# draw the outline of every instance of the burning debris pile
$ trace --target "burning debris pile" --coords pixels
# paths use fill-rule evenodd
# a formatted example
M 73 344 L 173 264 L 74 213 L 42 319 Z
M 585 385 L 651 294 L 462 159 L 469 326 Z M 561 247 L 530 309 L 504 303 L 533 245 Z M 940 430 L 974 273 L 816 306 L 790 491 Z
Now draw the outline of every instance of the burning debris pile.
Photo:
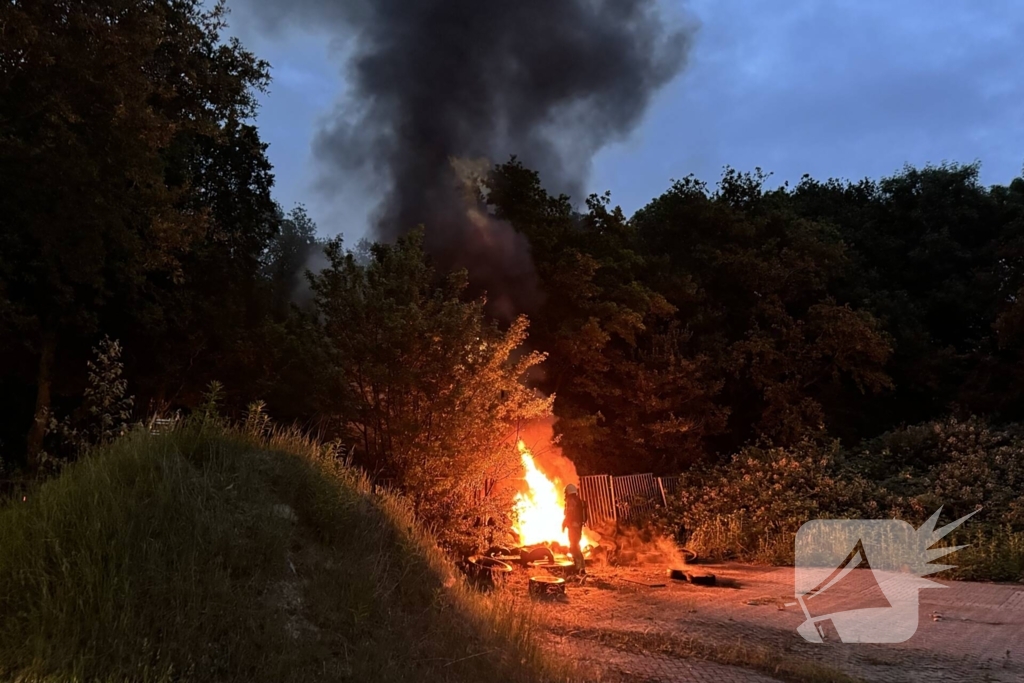
M 522 478 L 514 482 L 518 488 L 510 515 L 516 544 L 491 546 L 484 554 L 469 558 L 463 565 L 464 571 L 484 585 L 489 585 L 497 578 L 508 574 L 517 566 L 561 576 L 577 573 L 578 569 L 570 555 L 570 541 L 568 531 L 562 526 L 565 515 L 565 486 L 578 481 L 574 464 L 562 455 L 554 437 L 553 419 L 535 421 L 524 428 L 517 443 L 522 468 Z M 586 559 L 600 546 L 600 535 L 592 529 L 584 527 L 579 545 Z
M 534 422 L 524 430 L 517 444 L 522 467 L 522 475 L 511 512 L 512 527 L 517 543 L 510 545 L 496 545 L 463 562 L 462 568 L 479 586 L 490 587 L 513 573 L 516 566 L 531 570 L 531 582 L 537 576 L 564 577 L 578 573 L 570 554 L 570 541 L 567 531 L 562 525 L 565 513 L 565 486 L 580 481 L 572 462 L 561 453 L 554 436 L 553 419 Z M 580 545 L 586 560 L 597 560 L 600 564 L 618 566 L 658 567 L 660 573 L 668 568 L 668 575 L 676 580 L 690 581 L 692 576 L 705 576 L 688 567 L 697 559 L 693 552 L 678 546 L 675 540 L 662 536 L 649 527 L 637 528 L 615 524 L 600 533 L 592 527 L 583 527 Z M 530 583 L 530 589 L 539 593 L 558 592 L 563 584 Z
M 516 521 L 513 527 L 522 545 L 526 547 L 540 545 L 555 546 L 560 549 L 567 549 L 569 545 L 568 533 L 562 526 L 563 514 L 565 502 L 562 484 L 570 484 L 551 478 L 539 469 L 533 454 L 521 439 L 518 444 L 525 474 L 526 490 L 516 495 L 515 512 Z M 597 534 L 584 527 L 581 546 L 585 551 L 598 545 Z

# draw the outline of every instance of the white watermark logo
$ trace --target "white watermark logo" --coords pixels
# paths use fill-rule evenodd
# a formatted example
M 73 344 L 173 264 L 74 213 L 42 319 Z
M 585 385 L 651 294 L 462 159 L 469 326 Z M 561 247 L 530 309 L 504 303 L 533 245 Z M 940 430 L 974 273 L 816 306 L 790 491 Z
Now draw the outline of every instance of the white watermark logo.
M 806 617 L 798 629 L 799 634 L 810 643 L 836 639 L 846 643 L 897 643 L 906 641 L 916 632 L 918 625 L 918 596 L 921 589 L 946 587 L 923 577 L 955 566 L 931 562 L 966 546 L 932 548 L 936 543 L 978 511 L 935 530 L 941 511 L 941 507 L 918 530 L 902 520 L 813 520 L 804 524 L 797 533 L 795 543 L 795 596 Z

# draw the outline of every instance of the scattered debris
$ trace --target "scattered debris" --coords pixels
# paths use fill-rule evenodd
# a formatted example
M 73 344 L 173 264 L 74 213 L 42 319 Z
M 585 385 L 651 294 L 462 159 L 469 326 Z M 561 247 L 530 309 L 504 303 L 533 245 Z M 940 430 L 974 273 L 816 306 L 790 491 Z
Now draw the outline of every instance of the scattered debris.
M 164 434 L 173 431 L 178 421 L 180 416 L 176 415 L 168 418 L 160 418 L 154 417 L 149 424 L 149 430 L 151 434 L 156 435 Z
M 523 549 L 520 554 L 520 561 L 525 567 L 530 563 L 542 561 L 554 562 L 556 556 L 549 548 L 542 546 L 529 549 Z
M 753 598 L 745 600 L 743 604 L 750 606 L 762 606 L 772 604 L 781 604 L 775 597 L 763 596 L 761 597 Z
M 506 563 L 512 565 L 523 565 L 525 566 L 521 559 L 521 555 L 502 555 L 488 555 L 492 558 Z
M 564 595 L 566 582 L 564 578 L 548 576 L 534 576 L 529 578 L 528 590 L 530 595 L 543 598 Z
M 622 580 L 631 583 L 635 584 L 642 585 L 649 588 L 659 588 L 666 587 L 665 583 L 643 581 L 623 578 Z
M 459 568 L 467 577 L 472 585 L 483 590 L 488 590 L 494 588 L 498 580 L 503 580 L 512 573 L 513 569 L 509 564 L 493 558 L 478 556 L 472 556 L 458 563 Z
M 707 572 L 691 572 L 687 571 L 686 576 L 691 584 L 703 586 L 712 586 L 716 585 L 716 577 L 714 574 Z
M 553 574 L 562 576 L 576 573 L 575 563 L 571 560 L 565 559 L 553 559 L 555 560 L 545 561 L 533 562 L 528 565 L 531 569 L 543 570 Z
M 716 579 L 715 575 L 705 571 L 701 571 L 693 569 L 675 568 L 671 568 L 667 570 L 667 576 L 672 579 L 678 581 L 685 581 L 695 585 L 708 586 L 716 585 Z

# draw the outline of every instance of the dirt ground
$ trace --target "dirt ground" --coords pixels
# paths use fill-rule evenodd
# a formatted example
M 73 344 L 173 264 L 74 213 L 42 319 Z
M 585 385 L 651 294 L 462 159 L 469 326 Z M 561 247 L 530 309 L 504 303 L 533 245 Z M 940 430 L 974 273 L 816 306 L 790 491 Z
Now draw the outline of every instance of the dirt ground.
M 532 601 L 535 617 L 544 630 L 544 641 L 557 653 L 592 666 L 595 681 L 689 681 L 725 683 L 758 683 L 778 680 L 805 681 L 837 680 L 831 672 L 843 672 L 849 680 L 885 683 L 1024 682 L 1024 585 L 942 581 L 948 588 L 921 590 L 919 628 L 914 636 L 902 644 L 845 644 L 834 638 L 818 644 L 806 642 L 796 631 L 805 614 L 793 602 L 793 569 L 734 565 L 699 565 L 717 576 L 718 586 L 708 588 L 670 580 L 660 568 L 593 568 L 584 583 L 569 582 L 564 600 Z M 518 569 L 507 589 L 526 595 L 527 571 Z

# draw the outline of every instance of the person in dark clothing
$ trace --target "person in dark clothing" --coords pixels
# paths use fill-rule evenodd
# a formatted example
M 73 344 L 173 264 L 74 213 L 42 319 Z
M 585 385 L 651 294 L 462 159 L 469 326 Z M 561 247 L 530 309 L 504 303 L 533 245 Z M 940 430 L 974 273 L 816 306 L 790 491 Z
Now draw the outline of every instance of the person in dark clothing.
M 583 526 L 587 524 L 588 519 L 586 503 L 579 497 L 577 486 L 570 484 L 565 487 L 565 513 L 561 530 L 568 530 L 570 552 L 577 572 L 585 575 L 585 559 L 580 544 Z

